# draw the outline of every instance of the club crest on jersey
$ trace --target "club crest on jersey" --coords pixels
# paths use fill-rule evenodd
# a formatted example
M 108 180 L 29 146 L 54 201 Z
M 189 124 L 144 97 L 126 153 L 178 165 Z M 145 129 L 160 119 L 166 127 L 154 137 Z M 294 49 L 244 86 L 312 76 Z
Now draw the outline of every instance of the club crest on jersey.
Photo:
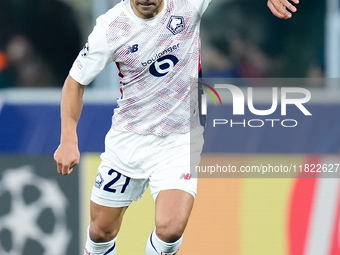
M 185 25 L 184 18 L 180 16 L 171 16 L 169 21 L 167 25 L 167 28 L 175 35 L 181 32 L 185 29 Z

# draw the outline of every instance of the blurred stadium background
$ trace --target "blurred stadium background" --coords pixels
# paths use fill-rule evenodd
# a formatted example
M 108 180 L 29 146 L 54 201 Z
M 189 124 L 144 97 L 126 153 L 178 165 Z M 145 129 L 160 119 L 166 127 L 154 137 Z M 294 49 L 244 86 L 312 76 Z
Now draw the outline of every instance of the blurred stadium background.
M 60 132 L 59 105 L 61 87 L 69 69 L 91 30 L 96 18 L 118 1 L 64 0 L 0 0 L 0 255 L 68 255 L 81 254 L 89 218 L 88 207 L 90 193 L 99 162 L 99 154 L 104 148 L 103 139 L 110 126 L 112 111 L 119 93 L 117 71 L 112 64 L 86 89 L 84 110 L 79 125 L 79 144 L 82 154 L 81 163 L 71 176 L 65 177 L 57 175 L 52 155 L 58 145 Z M 340 0 L 302 0 L 292 20 L 282 21 L 273 16 L 266 6 L 266 1 L 250 0 L 214 0 L 202 21 L 202 60 L 204 75 L 213 78 L 228 77 L 241 78 L 311 78 L 316 81 L 328 81 L 333 77 L 333 82 L 312 82 L 307 87 L 317 99 L 308 105 L 314 118 L 301 123 L 298 129 L 289 130 L 265 128 L 260 129 L 219 127 L 218 132 L 207 125 L 202 165 L 230 163 L 236 166 L 269 163 L 275 164 L 340 163 L 340 98 L 333 93 L 340 85 L 335 78 L 340 78 Z M 199 178 L 199 191 L 180 254 L 283 255 L 340 255 L 340 186 L 338 178 L 325 178 L 321 175 L 296 175 L 291 178 L 229 178 L 225 175 L 212 178 Z M 127 212 L 118 241 L 118 254 L 143 255 L 145 240 L 153 228 L 154 206 L 150 194 L 146 193 L 141 201 L 134 203 Z M 230 101 L 223 107 L 207 107 L 212 118 L 226 111 L 231 105 Z M 268 85 L 258 89 L 264 93 L 272 89 Z M 300 119 L 297 112 L 291 118 Z M 260 102 L 267 109 L 269 103 Z

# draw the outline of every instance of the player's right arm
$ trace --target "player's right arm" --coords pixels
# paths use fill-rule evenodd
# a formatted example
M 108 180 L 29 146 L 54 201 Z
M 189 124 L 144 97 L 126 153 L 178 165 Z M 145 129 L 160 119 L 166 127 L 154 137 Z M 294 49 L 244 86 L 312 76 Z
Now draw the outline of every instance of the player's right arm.
M 99 17 L 93 31 L 88 38 L 88 42 L 75 60 L 68 76 L 63 86 L 61 104 L 61 133 L 60 144 L 55 153 L 54 158 L 57 164 L 58 172 L 64 175 L 70 174 L 73 170 L 73 167 L 79 163 L 80 157 L 78 146 L 78 138 L 76 130 L 79 119 L 82 111 L 83 103 L 83 95 L 85 87 L 111 62 L 113 61 L 110 50 L 107 43 L 106 32 L 111 21 L 114 16 L 115 10 L 111 9 L 108 13 Z
M 60 144 L 56 151 L 55 150 L 54 159 L 57 165 L 57 170 L 60 174 L 67 175 L 73 171 L 73 167 L 79 163 L 80 155 L 78 147 L 78 138 L 76 130 L 79 119 L 82 111 L 83 105 L 83 96 L 85 87 L 75 80 L 69 75 L 65 81 L 62 91 L 61 106 L 60 108 L 61 112 L 61 131 Z

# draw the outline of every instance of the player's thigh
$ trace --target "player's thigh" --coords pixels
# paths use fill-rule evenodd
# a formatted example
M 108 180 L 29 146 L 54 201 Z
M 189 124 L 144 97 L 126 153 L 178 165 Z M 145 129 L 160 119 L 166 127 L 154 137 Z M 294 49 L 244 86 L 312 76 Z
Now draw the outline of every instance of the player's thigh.
M 131 202 L 141 197 L 148 185 L 148 179 L 134 179 L 126 176 L 120 172 L 112 168 L 103 160 L 99 167 L 95 182 L 92 190 L 90 211 L 91 215 L 90 234 L 91 240 L 97 242 L 104 242 L 112 240 L 117 235 L 120 228 L 124 213 Z
M 106 242 L 111 240 L 116 237 L 119 231 L 122 222 L 123 216 L 127 208 L 128 207 L 109 207 L 100 205 L 95 203 L 91 200 L 90 207 L 91 220 L 90 229 L 90 237 L 92 241 L 99 242 Z
M 185 191 L 176 189 L 171 189 L 169 190 L 164 190 L 160 191 L 158 195 L 156 200 L 155 213 L 156 233 L 158 237 L 167 242 L 173 242 L 179 239 L 183 233 L 188 221 L 191 212 L 193 207 L 194 201 L 193 195 Z

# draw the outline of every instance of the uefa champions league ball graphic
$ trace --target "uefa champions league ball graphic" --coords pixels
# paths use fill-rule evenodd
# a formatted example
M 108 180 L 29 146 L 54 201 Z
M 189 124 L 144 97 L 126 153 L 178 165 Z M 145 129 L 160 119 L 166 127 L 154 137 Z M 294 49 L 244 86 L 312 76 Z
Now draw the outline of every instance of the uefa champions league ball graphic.
M 66 213 L 67 201 L 56 181 L 45 179 L 35 174 L 32 168 L 28 166 L 24 166 L 16 169 L 9 169 L 3 172 L 0 181 L 0 255 L 21 255 L 30 254 L 38 255 L 42 254 L 51 255 L 65 255 L 69 243 L 71 238 L 71 233 L 68 231 L 66 223 Z

